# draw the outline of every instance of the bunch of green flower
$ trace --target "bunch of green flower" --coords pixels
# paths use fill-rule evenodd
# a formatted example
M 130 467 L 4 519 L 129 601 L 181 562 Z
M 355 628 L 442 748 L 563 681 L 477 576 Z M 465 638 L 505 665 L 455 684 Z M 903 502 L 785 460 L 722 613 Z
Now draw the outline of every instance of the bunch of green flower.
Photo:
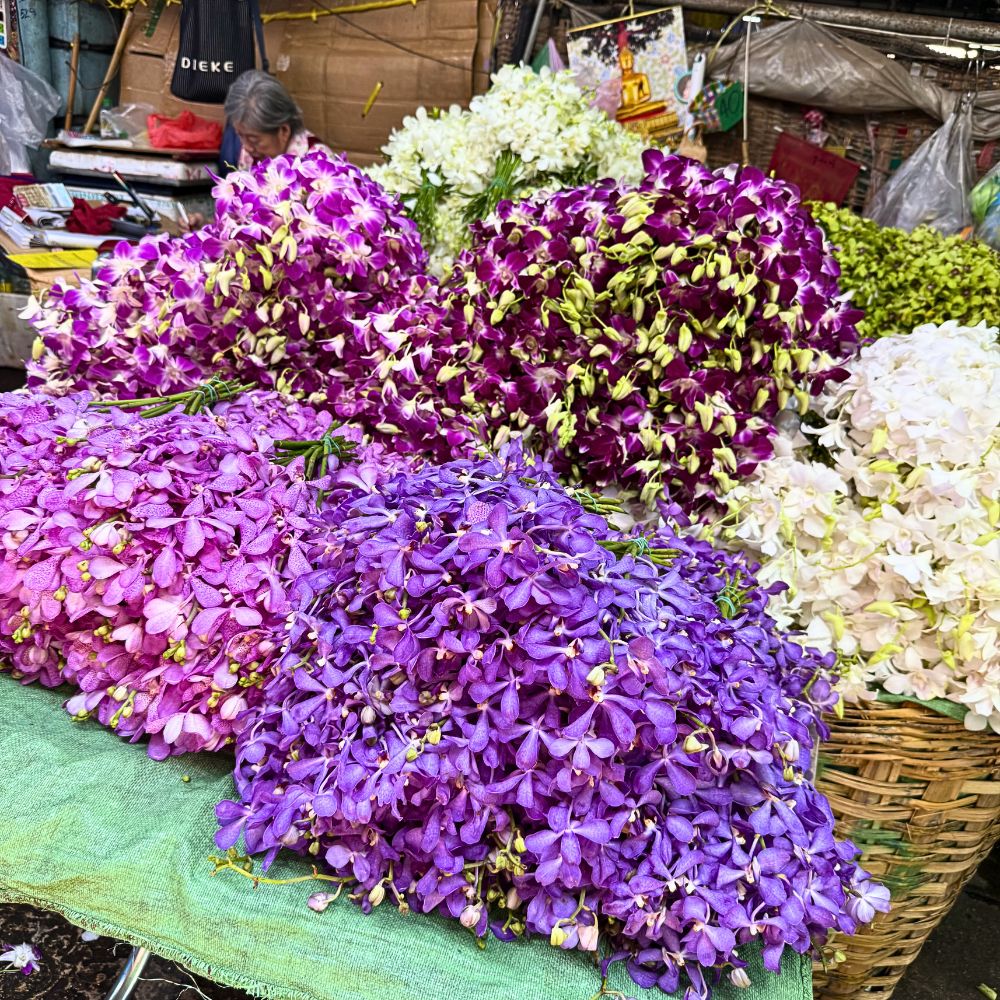
M 853 304 L 867 314 L 857 327 L 863 338 L 909 332 L 920 325 L 953 320 L 964 326 L 974 326 L 984 321 L 995 326 L 1000 307 L 1000 256 L 985 243 L 944 236 L 923 226 L 911 232 L 884 227 L 829 203 L 811 203 L 810 210 L 833 244 L 835 257 L 841 268 L 840 287 L 854 293 Z

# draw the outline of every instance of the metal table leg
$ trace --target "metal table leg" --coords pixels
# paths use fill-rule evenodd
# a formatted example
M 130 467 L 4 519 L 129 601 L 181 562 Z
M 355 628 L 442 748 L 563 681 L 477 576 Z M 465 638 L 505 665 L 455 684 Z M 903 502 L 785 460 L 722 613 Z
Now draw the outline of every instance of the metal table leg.
M 139 981 L 152 954 L 146 949 L 139 947 L 134 947 L 124 967 L 117 980 L 104 1000 L 128 1000 Z

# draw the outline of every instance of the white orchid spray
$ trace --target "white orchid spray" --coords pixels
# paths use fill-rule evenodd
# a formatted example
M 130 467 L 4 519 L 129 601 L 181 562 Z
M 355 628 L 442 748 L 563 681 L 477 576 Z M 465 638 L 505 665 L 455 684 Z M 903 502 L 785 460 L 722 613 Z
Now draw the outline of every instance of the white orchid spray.
M 423 108 L 407 117 L 383 149 L 387 161 L 369 169 L 370 175 L 389 191 L 400 194 L 407 209 L 420 226 L 436 273 L 444 273 L 469 241 L 468 224 L 486 216 L 505 197 L 526 198 L 540 191 L 555 190 L 608 177 L 634 184 L 641 177 L 644 142 L 591 105 L 568 71 L 554 73 L 547 69 L 537 74 L 527 67 L 504 66 L 493 76 L 491 90 L 472 99 L 467 111 L 457 106 L 435 113 Z
M 725 538 L 762 559 L 761 582 L 789 585 L 772 603 L 780 625 L 801 628 L 801 642 L 839 653 L 845 668 L 840 690 L 847 699 L 874 697 L 879 690 L 924 700 L 947 699 L 966 707 L 965 724 L 970 730 L 1000 729 L 1000 352 L 996 329 L 949 324 L 922 326 L 909 335 L 887 337 L 865 348 L 850 366 L 850 377 L 821 398 L 818 405 L 827 423 L 818 431 L 818 444 L 832 456 L 833 467 L 806 458 L 803 450 L 763 463 L 751 479 L 729 493 Z

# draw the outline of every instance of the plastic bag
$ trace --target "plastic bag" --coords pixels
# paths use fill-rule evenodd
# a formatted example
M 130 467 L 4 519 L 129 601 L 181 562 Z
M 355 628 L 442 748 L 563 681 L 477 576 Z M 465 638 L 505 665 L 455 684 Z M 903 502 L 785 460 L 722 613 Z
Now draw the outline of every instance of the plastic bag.
M 544 67 L 548 67 L 553 73 L 560 72 L 566 68 L 564 63 L 559 53 L 554 40 L 551 37 L 538 53 L 532 63 L 532 68 L 538 74 Z
M 970 210 L 976 226 L 975 236 L 996 249 L 1000 249 L 1000 164 L 996 164 L 973 188 L 969 200 Z
M 612 77 L 598 84 L 593 92 L 590 103 L 593 108 L 604 112 L 607 117 L 614 120 L 621 101 L 621 92 L 620 77 Z M 587 85 L 581 77 L 576 77 L 576 84 L 586 91 Z
M 974 187 L 969 198 L 970 209 L 975 223 L 979 224 L 983 222 L 1000 195 L 1000 164 L 996 164 Z
M 993 248 L 1000 250 L 1000 199 L 994 201 L 986 213 L 983 219 L 976 227 L 975 236 Z
M 28 172 L 29 166 L 26 147 L 36 148 L 46 134 L 51 120 L 62 104 L 61 96 L 42 78 L 0 52 L 0 124 L 0 174 L 7 174 Z
M 150 145 L 157 148 L 173 149 L 218 151 L 222 140 L 223 128 L 220 123 L 207 120 L 186 110 L 174 118 L 154 113 L 148 116 L 147 123 Z
M 106 117 L 109 124 L 114 131 L 116 135 L 135 140 L 143 136 L 147 130 L 147 121 L 149 117 L 155 110 L 153 106 L 146 104 L 127 104 L 112 108 L 102 113 L 102 120 Z
M 744 94 L 742 83 L 735 81 L 710 81 L 700 92 L 695 95 L 690 104 L 690 113 L 693 121 L 707 132 L 726 132 L 741 120 L 743 114 Z
M 972 144 L 972 105 L 970 100 L 964 99 L 956 112 L 915 151 L 876 193 L 866 214 L 879 225 L 911 231 L 918 226 L 927 225 L 946 235 L 955 234 L 971 225 L 972 219 L 969 207 L 969 194 L 975 178 Z

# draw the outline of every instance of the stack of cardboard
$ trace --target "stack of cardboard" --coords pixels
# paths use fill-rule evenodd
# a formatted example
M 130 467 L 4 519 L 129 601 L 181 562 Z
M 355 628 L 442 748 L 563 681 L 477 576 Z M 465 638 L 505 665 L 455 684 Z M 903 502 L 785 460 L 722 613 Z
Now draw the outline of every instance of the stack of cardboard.
M 415 0 L 415 4 L 336 17 L 324 12 L 344 5 L 342 0 L 328 0 L 322 6 L 309 0 L 261 0 L 262 13 L 317 11 L 317 19 L 271 20 L 264 28 L 271 69 L 303 109 L 306 126 L 334 149 L 345 152 L 361 166 L 375 160 L 393 128 L 421 105 L 431 108 L 465 103 L 488 86 L 488 66 L 497 0 Z M 121 68 L 121 103 L 145 103 L 171 116 L 186 108 L 214 121 L 223 119 L 222 106 L 180 102 L 169 93 L 178 48 L 179 10 L 169 4 L 150 31 L 150 10 L 139 6 Z M 378 82 L 384 85 L 366 117 L 361 114 Z

